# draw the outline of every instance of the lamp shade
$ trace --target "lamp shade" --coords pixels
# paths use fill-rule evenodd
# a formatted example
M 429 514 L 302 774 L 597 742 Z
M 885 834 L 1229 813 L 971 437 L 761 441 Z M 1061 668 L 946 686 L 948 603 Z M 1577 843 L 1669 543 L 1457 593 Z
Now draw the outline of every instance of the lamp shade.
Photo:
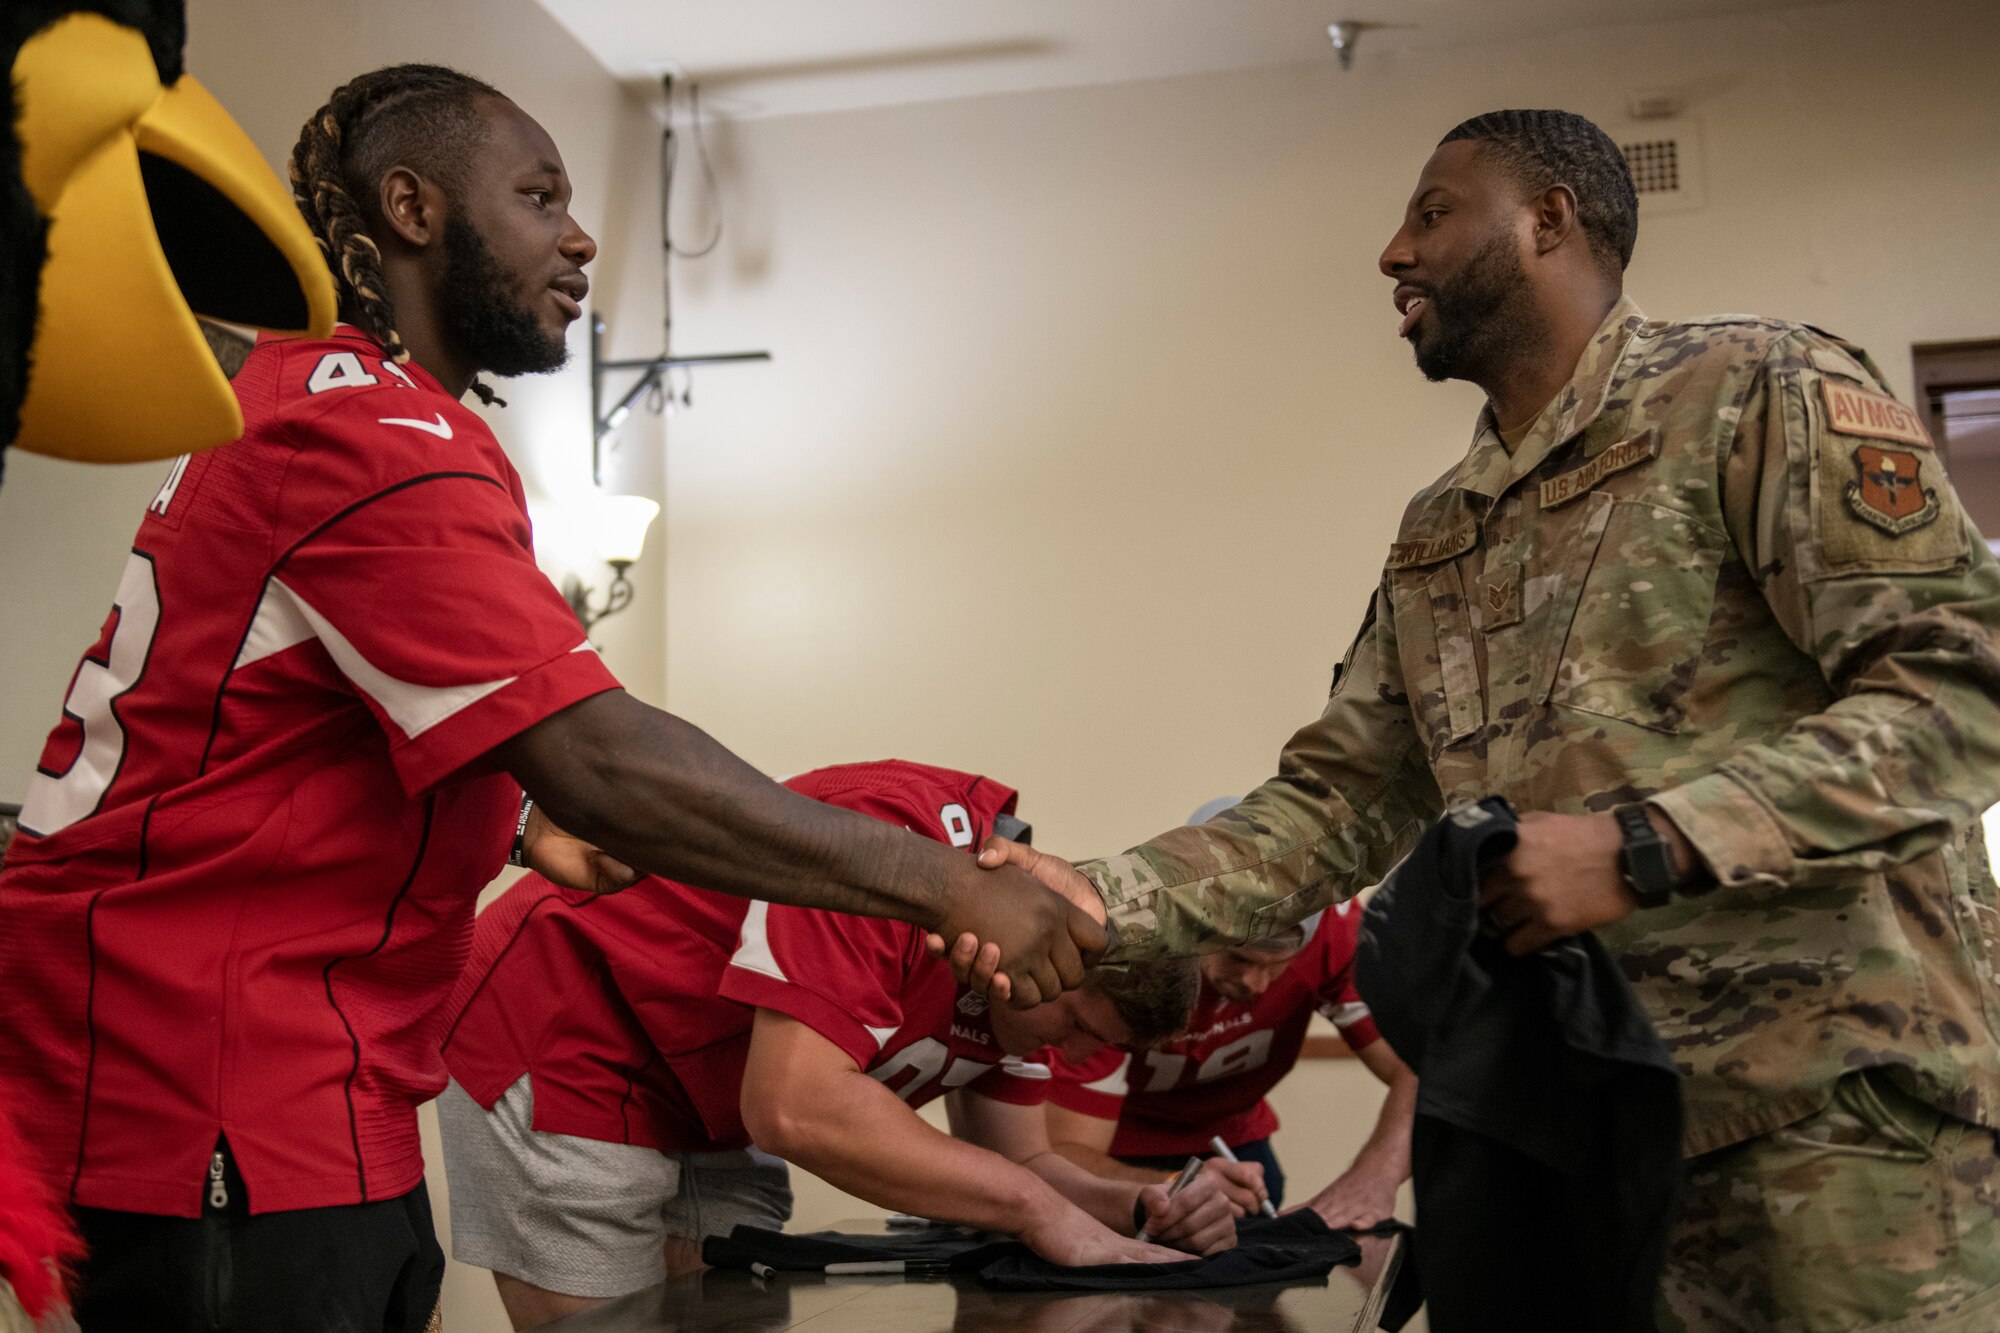
M 643 551 L 648 531 L 660 508 L 659 504 L 650 498 L 631 495 L 609 495 L 598 498 L 592 515 L 593 537 L 599 557 L 611 564 L 629 564 L 635 562 Z

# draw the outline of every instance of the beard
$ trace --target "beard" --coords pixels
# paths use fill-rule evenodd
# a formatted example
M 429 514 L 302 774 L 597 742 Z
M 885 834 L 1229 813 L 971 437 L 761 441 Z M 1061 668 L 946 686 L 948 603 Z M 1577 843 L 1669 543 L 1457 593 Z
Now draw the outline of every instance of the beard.
M 1528 294 L 1528 279 L 1513 234 L 1502 228 L 1472 256 L 1448 285 L 1430 289 L 1428 310 L 1429 334 L 1412 340 L 1417 367 L 1432 383 L 1452 379 L 1474 380 L 1537 350 L 1543 341 L 1543 330 Z
M 443 296 L 445 326 L 452 339 L 472 357 L 479 368 L 503 377 L 554 371 L 565 364 L 568 353 L 563 338 L 549 335 L 533 312 L 510 295 L 519 280 L 502 266 L 474 227 L 456 216 L 447 219 L 444 237 L 446 265 Z

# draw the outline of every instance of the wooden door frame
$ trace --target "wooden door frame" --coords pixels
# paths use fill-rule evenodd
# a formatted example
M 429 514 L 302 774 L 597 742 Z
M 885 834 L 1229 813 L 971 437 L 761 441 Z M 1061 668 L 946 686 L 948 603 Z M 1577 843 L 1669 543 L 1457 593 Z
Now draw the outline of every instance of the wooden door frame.
M 1912 362 L 1915 403 L 1911 404 L 1921 412 L 1949 472 L 1950 460 L 1943 422 L 1942 396 L 1952 391 L 1988 387 L 2000 388 L 2000 338 L 1912 344 Z

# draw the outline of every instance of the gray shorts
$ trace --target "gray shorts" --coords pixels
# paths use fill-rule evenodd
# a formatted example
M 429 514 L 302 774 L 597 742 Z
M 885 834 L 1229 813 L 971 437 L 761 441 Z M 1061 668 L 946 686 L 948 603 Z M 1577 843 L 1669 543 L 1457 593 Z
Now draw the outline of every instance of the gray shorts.
M 706 1153 L 678 1153 L 533 1130 L 530 1079 L 524 1075 L 487 1112 L 453 1080 L 436 1102 L 448 1180 L 454 1259 L 507 1274 L 548 1290 L 584 1297 L 614 1297 L 647 1288 L 665 1279 L 664 1244 L 674 1238 L 696 1242 L 744 1223 L 778 1230 L 790 1216 L 793 1202 L 785 1163 L 756 1149 Z

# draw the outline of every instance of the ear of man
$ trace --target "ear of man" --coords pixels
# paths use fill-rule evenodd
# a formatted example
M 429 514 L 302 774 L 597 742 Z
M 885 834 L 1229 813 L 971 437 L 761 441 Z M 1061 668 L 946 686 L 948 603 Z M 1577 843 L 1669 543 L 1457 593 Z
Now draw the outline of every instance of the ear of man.
M 1546 188 L 1532 201 L 1534 249 L 1537 256 L 1546 256 L 1567 248 L 1585 265 L 1594 268 L 1598 266 L 1580 226 L 1578 204 L 1574 191 L 1567 184 L 1557 183 Z
M 447 205 L 445 193 L 439 184 L 427 179 L 410 167 L 398 166 L 384 173 L 379 186 L 378 204 L 383 227 L 393 237 L 411 250 L 425 251 L 442 241 Z

